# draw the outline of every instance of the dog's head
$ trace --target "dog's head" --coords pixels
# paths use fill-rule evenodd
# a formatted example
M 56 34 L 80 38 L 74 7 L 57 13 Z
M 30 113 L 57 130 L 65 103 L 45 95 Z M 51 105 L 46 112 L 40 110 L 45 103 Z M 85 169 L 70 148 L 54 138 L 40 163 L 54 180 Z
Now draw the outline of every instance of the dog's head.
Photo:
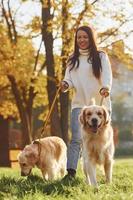
M 35 165 L 37 161 L 38 157 L 37 149 L 36 149 L 34 144 L 30 144 L 32 145 L 27 145 L 21 153 L 19 153 L 18 158 L 17 156 L 18 160 L 21 170 L 21 174 L 22 176 L 26 176 L 30 175 L 32 169 Z
M 90 132 L 93 133 L 97 133 L 98 131 L 98 129 L 102 128 L 109 123 L 110 119 L 109 114 L 107 110 L 104 106 L 92 105 L 91 106 L 87 106 L 82 109 L 80 114 L 79 116 L 79 120 L 84 130 L 85 130 L 90 133 Z

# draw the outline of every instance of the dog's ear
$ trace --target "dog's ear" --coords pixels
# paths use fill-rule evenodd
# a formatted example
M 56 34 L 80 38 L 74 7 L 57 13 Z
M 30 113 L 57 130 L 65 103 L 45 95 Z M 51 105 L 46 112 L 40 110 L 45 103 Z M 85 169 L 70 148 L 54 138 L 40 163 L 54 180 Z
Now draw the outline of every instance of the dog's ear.
M 37 157 L 37 156 L 33 150 L 33 152 L 31 151 L 27 152 L 25 155 L 30 161 L 30 162 L 34 163 L 36 161 Z
M 84 125 L 86 124 L 85 116 L 85 112 L 86 108 L 85 106 L 81 111 L 79 115 L 79 122 Z
M 20 157 L 22 153 L 22 151 L 18 153 L 17 158 L 18 162 L 20 159 Z
M 34 144 L 33 144 L 26 146 L 27 147 L 23 150 L 25 150 L 25 156 L 32 161 L 36 160 L 38 155 L 37 154 L 36 147 L 35 149 Z
M 105 106 L 101 106 L 103 107 L 104 117 L 104 124 L 108 124 L 111 120 L 109 113 L 109 112 Z

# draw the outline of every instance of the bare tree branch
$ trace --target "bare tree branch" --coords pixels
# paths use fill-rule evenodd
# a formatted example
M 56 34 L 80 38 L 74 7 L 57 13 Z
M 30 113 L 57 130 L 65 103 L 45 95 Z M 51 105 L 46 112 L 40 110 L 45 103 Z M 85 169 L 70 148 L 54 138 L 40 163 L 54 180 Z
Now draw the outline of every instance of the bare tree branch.
M 1 1 L 2 9 L 2 13 L 6 21 L 6 22 L 8 29 L 8 34 L 11 41 L 12 43 L 12 38 L 13 38 L 11 26 L 8 16 L 8 12 L 7 14 L 5 7 L 4 6 L 4 0 Z
M 129 35 L 133 33 L 133 30 L 131 30 L 127 35 L 126 32 L 124 36 L 126 37 L 123 37 L 123 40 L 127 38 L 128 36 L 129 38 Z M 118 41 L 117 39 L 116 41 L 114 41 L 109 44 L 103 47 L 106 48 L 113 46 L 112 45 Z M 125 44 L 127 50 L 128 49 L 130 51 L 132 50 L 127 46 Z
M 95 0 L 95 1 L 90 4 L 93 5 L 99 0 Z
M 9 15 L 12 27 L 11 25 L 13 33 L 13 40 L 16 44 L 17 42 L 17 33 L 14 20 L 12 16 L 10 5 L 10 0 L 8 0 L 8 7 Z
M 90 4 L 88 4 L 87 0 L 85 0 L 84 3 L 84 8 L 80 13 L 77 18 L 75 23 L 72 28 L 73 31 L 73 29 L 77 29 L 77 28 L 79 25 L 84 16 L 84 15 L 88 10 L 89 8 L 90 10 Z
M 1 1 L 2 11 L 3 15 L 6 21 L 7 26 L 8 30 L 8 33 L 11 43 L 15 43 L 16 45 L 17 39 L 17 33 L 14 20 L 13 19 L 10 6 L 10 0 L 8 0 L 7 5 L 8 11 L 6 11 L 4 4 L 4 0 Z
M 84 9 L 81 11 L 76 20 L 76 22 L 73 26 L 72 29 L 76 29 L 79 25 L 83 18 L 85 13 L 89 10 L 90 10 L 90 6 L 95 4 L 98 0 L 96 0 L 93 2 L 89 4 L 87 0 L 84 0 Z
M 121 22 L 119 26 L 116 28 L 115 28 L 111 31 L 110 32 L 107 36 L 106 34 L 104 38 L 100 40 L 100 44 L 104 42 L 110 37 L 114 35 L 116 35 L 117 32 L 120 28 L 121 27 L 127 22 L 128 22 L 128 19 L 125 19 L 125 20 Z
M 41 48 L 43 41 L 44 40 L 41 40 L 38 51 L 37 52 L 36 58 L 35 59 L 35 63 L 34 67 L 33 72 L 35 72 L 37 67 L 39 56 Z
M 42 71 L 46 66 L 46 61 L 44 61 L 44 62 L 40 68 L 38 75 L 40 72 L 42 72 Z

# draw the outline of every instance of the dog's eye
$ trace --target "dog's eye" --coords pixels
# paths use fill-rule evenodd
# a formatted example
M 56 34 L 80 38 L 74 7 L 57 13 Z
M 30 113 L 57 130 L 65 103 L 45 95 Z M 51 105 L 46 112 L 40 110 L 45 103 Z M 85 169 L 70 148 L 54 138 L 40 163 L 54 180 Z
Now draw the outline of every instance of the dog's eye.
M 91 112 L 89 112 L 88 111 L 87 116 L 91 116 Z
M 96 113 L 99 115 L 97 116 L 102 116 L 102 113 L 100 112 Z
M 24 167 L 26 166 L 26 163 L 24 163 L 20 164 Z

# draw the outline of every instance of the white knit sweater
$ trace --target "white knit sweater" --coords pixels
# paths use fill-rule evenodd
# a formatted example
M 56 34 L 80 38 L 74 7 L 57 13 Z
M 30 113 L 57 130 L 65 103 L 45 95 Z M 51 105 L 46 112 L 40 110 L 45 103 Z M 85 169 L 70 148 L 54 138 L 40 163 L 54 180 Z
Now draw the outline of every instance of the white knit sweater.
M 112 82 L 112 72 L 110 64 L 108 57 L 105 53 L 101 52 L 100 53 L 101 62 L 102 66 L 101 81 L 100 81 L 94 77 L 92 70 L 92 64 L 88 63 L 87 58 L 88 60 L 88 52 L 84 52 L 83 50 L 80 50 L 79 63 L 79 67 L 75 69 L 74 67 L 70 72 L 70 66 L 68 65 L 66 69 L 64 80 L 65 81 L 68 83 L 69 87 L 69 89 L 72 88 L 74 88 L 75 93 L 72 100 L 72 106 L 71 104 L 72 109 L 77 108 L 81 108 L 86 105 L 89 105 L 92 98 L 95 98 L 96 104 L 98 105 L 100 104 L 101 96 L 99 92 L 99 91 L 102 87 L 106 87 L 110 89 L 108 90 L 111 90 Z M 104 99 L 103 103 L 111 112 L 111 107 L 110 96 Z

